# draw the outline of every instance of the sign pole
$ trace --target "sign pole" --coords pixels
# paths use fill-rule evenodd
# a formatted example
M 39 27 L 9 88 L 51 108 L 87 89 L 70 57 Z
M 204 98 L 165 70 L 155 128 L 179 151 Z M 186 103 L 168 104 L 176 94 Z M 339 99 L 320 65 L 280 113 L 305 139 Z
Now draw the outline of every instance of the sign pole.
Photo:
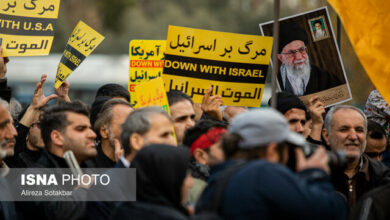
M 277 56 L 279 45 L 279 16 L 280 2 L 279 0 L 275 0 L 274 3 L 274 16 L 273 35 L 273 49 L 272 60 L 273 66 L 271 86 L 272 90 L 271 105 L 272 108 L 276 109 L 276 104 L 277 100 L 276 95 L 276 83 L 278 71 L 277 66 Z

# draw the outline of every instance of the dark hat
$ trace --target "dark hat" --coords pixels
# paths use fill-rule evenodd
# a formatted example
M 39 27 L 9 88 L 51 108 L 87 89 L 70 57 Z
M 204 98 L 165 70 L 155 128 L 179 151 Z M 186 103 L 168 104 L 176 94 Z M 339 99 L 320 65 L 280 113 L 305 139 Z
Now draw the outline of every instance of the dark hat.
M 295 40 L 299 40 L 303 41 L 306 46 L 308 42 L 307 32 L 298 24 L 296 23 L 281 23 L 280 25 L 279 44 L 279 53 L 281 52 L 286 45 Z
M 289 110 L 293 108 L 301 109 L 305 111 L 306 112 L 307 110 L 303 102 L 295 95 L 291 93 L 282 91 L 284 92 L 279 92 L 276 94 L 277 100 L 276 109 L 283 114 Z M 271 100 L 270 98 L 268 104 L 270 105 Z
M 106 102 L 112 98 L 108 96 L 99 96 L 97 97 L 96 97 L 91 107 L 90 116 L 90 120 L 92 128 L 94 128 L 94 123 L 96 122 L 97 118 L 97 117 L 105 102 Z

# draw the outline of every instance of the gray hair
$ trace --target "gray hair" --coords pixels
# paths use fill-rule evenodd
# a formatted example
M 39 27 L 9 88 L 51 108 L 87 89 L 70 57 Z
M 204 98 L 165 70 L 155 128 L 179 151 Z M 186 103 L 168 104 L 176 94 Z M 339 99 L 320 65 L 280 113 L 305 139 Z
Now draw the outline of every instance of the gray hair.
M 0 99 L 0 105 L 1 105 L 8 109 L 9 107 L 9 103 L 3 99 L 1 97 Z
M 333 123 L 333 116 L 336 111 L 344 109 L 349 109 L 354 110 L 360 114 L 363 118 L 365 122 L 365 130 L 367 130 L 367 118 L 365 114 L 364 114 L 362 110 L 354 106 L 348 105 L 339 105 L 332 107 L 327 114 L 324 121 L 324 128 L 329 132 L 327 133 L 331 134 L 331 130 Z
M 151 124 L 150 117 L 153 115 L 161 114 L 165 116 L 173 123 L 173 121 L 169 115 L 160 107 L 146 107 L 142 108 L 139 108 L 135 110 L 128 116 L 126 120 L 122 125 L 122 132 L 120 138 L 121 144 L 124 150 L 125 155 L 131 154 L 131 147 L 129 141 L 130 136 L 135 133 L 142 135 L 146 134 L 150 130 Z
M 104 104 L 98 115 L 97 119 L 94 125 L 94 129 L 96 133 L 99 133 L 100 128 L 104 125 L 106 125 L 110 124 L 113 116 L 112 111 L 115 105 L 124 105 L 130 107 L 131 107 L 131 104 L 121 99 L 111 99 L 104 103 Z
M 19 115 L 22 110 L 22 107 L 19 101 L 14 98 L 12 98 L 10 99 L 9 108 L 10 112 L 14 121 L 17 121 Z

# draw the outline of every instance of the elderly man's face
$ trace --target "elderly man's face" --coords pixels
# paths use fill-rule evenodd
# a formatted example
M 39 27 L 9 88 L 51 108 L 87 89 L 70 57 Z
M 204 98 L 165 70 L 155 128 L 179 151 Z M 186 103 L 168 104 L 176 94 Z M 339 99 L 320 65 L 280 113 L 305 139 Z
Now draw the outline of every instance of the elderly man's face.
M 302 69 L 304 66 L 308 58 L 305 45 L 303 41 L 299 40 L 294 40 L 288 44 L 284 47 L 281 54 L 278 54 L 278 58 L 283 64 L 294 67 L 294 69 Z
M 2 105 L 0 105 L 0 141 L 2 149 L 1 150 L 1 157 L 8 156 L 12 156 L 14 151 L 13 150 L 15 143 L 15 137 L 17 136 L 17 132 L 13 124 L 13 120 L 10 113 L 6 107 Z
M 320 23 L 316 23 L 315 26 L 316 30 L 318 31 L 322 29 L 322 27 Z
M 331 131 L 324 130 L 323 135 L 328 145 L 334 150 L 345 150 L 348 157 L 353 158 L 360 158 L 365 149 L 366 145 L 366 125 L 363 117 L 360 113 L 355 110 L 351 109 L 341 109 L 334 112 L 333 117 L 333 122 L 331 127 Z

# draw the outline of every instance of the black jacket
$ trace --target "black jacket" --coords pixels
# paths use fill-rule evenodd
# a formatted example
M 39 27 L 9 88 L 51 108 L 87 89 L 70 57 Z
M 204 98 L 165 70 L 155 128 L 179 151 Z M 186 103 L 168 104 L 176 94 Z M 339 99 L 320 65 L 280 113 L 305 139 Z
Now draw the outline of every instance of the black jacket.
M 181 212 L 171 208 L 161 205 L 154 204 L 150 203 L 138 202 L 125 202 L 120 205 L 113 214 L 111 219 L 123 219 L 146 220 L 156 219 L 163 220 L 184 220 L 189 218 Z
M 12 220 L 17 219 L 17 214 L 16 214 L 14 202 L 10 201 L 0 201 L 0 219 L 8 220 Z M 1 176 L 0 177 L 0 197 L 4 199 L 5 198 L 12 198 L 7 180 Z
M 350 217 L 351 220 L 386 220 L 390 219 L 390 208 L 389 210 L 390 204 L 390 184 L 379 187 L 369 192 L 362 197 L 352 211 Z
M 90 200 L 96 200 L 96 196 L 99 196 L 95 193 L 98 189 L 96 187 L 92 186 L 88 193 L 88 200 L 91 202 L 87 202 L 87 210 L 86 214 L 89 220 L 104 220 L 109 219 L 116 207 L 117 207 L 122 203 L 118 201 L 103 201 L 93 202 Z M 121 198 L 125 201 L 125 195 L 128 195 L 130 186 L 130 184 L 133 184 L 131 180 L 128 179 L 123 176 L 122 181 L 111 181 L 110 187 L 98 193 L 105 193 L 107 198 Z M 115 173 L 114 169 L 122 168 L 126 168 L 120 159 L 115 165 L 114 168 L 108 170 L 107 173 L 110 177 Z
M 353 190 L 356 190 L 356 201 L 364 194 L 373 189 L 380 186 L 390 183 L 390 172 L 389 168 L 382 163 L 374 160 L 363 154 L 363 163 L 368 163 L 369 180 L 367 181 L 366 177 L 363 172 L 358 172 L 356 175 L 357 180 Z M 345 195 L 348 199 L 351 207 L 354 203 L 355 205 L 355 201 L 351 201 L 349 190 L 349 186 L 346 179 L 346 175 L 341 171 L 337 172 L 334 172 L 331 177 L 333 185 L 334 185 L 335 189 Z
M 58 220 L 85 219 L 86 202 L 82 202 L 87 198 L 87 190 L 82 188 L 72 192 L 72 199 L 74 199 L 78 196 L 77 201 L 61 201 L 39 202 L 17 202 L 17 207 L 18 213 L 23 214 L 22 219 L 30 219 L 32 218 L 42 220 Z M 56 156 L 44 149 L 41 156 L 38 161 L 33 167 L 36 168 L 68 168 L 66 161 L 62 158 Z
M 5 79 L 0 79 L 0 98 L 1 98 L 8 102 L 9 104 L 11 97 L 12 91 L 10 87 L 7 86 L 7 78 L 3 78 Z
M 106 156 L 102 149 L 101 143 L 99 143 L 96 148 L 97 150 L 97 156 L 94 158 L 90 159 L 85 162 L 87 168 L 111 168 L 115 166 L 116 162 L 111 160 L 110 158 Z

